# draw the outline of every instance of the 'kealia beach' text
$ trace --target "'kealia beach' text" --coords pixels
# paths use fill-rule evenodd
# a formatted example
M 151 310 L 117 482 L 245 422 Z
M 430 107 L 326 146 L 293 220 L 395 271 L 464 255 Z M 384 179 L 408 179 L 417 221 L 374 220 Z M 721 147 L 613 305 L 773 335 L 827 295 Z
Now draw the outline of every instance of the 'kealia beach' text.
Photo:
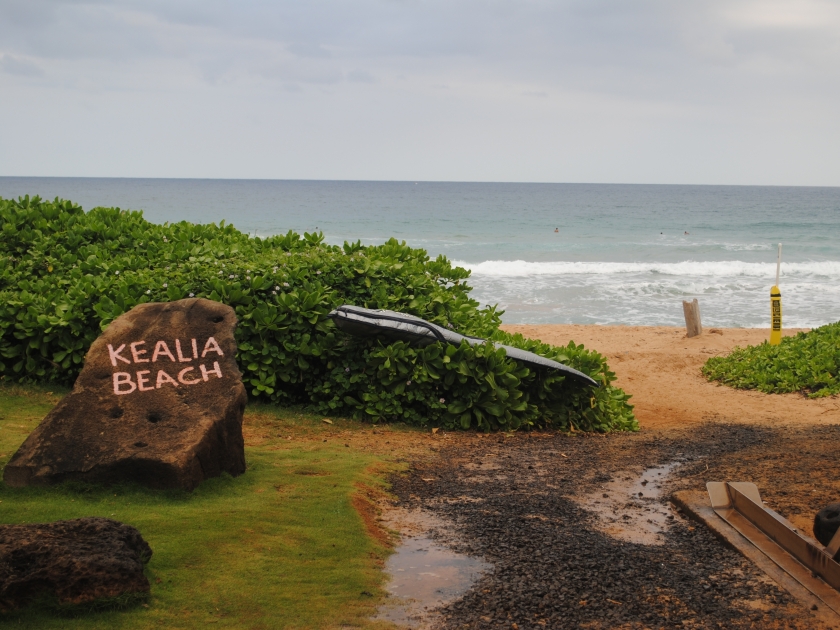
M 118 371 L 113 374 L 113 387 L 115 395 L 124 395 L 139 391 L 151 391 L 165 386 L 178 387 L 195 385 L 210 380 L 211 375 L 221 379 L 223 375 L 218 361 L 213 361 L 211 368 L 208 355 L 225 356 L 214 337 L 209 337 L 204 344 L 199 344 L 197 339 L 193 338 L 183 345 L 178 338 L 171 345 L 162 339 L 158 341 L 152 346 L 143 340 L 121 345 L 115 348 L 111 343 L 107 345 L 111 365 L 116 368 L 123 365 L 150 364 L 148 369 L 137 369 L 132 372 Z M 193 362 L 196 364 L 185 366 L 181 364 Z M 199 345 L 203 348 L 199 354 Z M 153 365 L 160 362 L 164 365 Z

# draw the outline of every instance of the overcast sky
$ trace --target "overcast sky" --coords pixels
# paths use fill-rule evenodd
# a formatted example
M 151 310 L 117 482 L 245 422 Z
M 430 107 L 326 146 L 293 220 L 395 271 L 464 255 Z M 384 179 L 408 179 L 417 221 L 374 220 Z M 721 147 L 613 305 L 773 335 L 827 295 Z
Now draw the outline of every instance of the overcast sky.
M 583 0 L 572 1 L 350 0 L 340 1 L 176 0 L 90 1 L 0 0 L 0 175 L 662 183 L 840 185 L 840 1 L 685 1 Z

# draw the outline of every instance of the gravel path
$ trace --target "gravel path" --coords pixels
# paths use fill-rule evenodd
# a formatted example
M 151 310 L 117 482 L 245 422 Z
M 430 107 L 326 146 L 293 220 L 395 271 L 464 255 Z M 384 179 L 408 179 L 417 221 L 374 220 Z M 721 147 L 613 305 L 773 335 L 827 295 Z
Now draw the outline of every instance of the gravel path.
M 815 628 L 822 627 L 794 600 L 739 554 L 723 546 L 706 528 L 675 513 L 657 544 L 635 544 L 603 532 L 603 519 L 581 505 L 582 497 L 594 495 L 611 480 L 637 474 L 648 468 L 681 461 L 664 492 L 686 487 L 699 487 L 726 474 L 743 473 L 739 480 L 753 480 L 762 485 L 778 486 L 779 461 L 796 443 L 800 454 L 807 450 L 797 439 L 812 445 L 810 453 L 791 460 L 793 483 L 812 484 L 808 472 L 829 452 L 837 453 L 840 437 L 837 427 L 826 428 L 817 436 L 802 431 L 709 423 L 691 430 L 603 436 L 581 436 L 522 434 L 509 438 L 495 436 L 460 440 L 440 451 L 441 458 L 417 466 L 393 482 L 401 506 L 427 509 L 455 523 L 462 538 L 453 544 L 458 550 L 482 557 L 493 564 L 496 570 L 484 576 L 464 598 L 442 610 L 442 628 L 514 628 L 519 630 L 549 628 Z M 809 492 L 807 502 L 822 505 L 832 499 Z M 801 511 L 798 497 L 787 508 Z M 829 495 L 834 488 L 822 488 Z

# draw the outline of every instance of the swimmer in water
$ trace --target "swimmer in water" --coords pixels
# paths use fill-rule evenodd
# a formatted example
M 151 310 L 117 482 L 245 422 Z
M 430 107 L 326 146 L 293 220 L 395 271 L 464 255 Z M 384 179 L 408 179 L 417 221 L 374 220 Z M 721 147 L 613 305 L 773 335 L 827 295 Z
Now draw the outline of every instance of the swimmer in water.
M 559 232 L 559 228 L 555 228 L 554 232 L 557 233 Z
M 684 232 L 685 235 L 689 235 L 689 232 L 687 231 Z

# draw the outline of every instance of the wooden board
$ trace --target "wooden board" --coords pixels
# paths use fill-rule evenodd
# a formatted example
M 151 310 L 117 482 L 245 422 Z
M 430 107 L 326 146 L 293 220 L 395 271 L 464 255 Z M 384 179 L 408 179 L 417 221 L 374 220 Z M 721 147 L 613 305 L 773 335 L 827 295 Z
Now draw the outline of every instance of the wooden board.
M 711 506 L 707 493 L 700 491 L 682 491 L 674 494 L 670 500 L 679 507 L 691 518 L 705 525 L 725 544 L 751 561 L 799 601 L 809 613 L 830 627 L 840 628 L 840 615 L 834 610 L 840 610 L 840 594 L 817 578 L 812 577 L 809 571 L 780 548 L 775 547 L 789 558 L 787 562 L 766 544 L 775 545 L 770 539 L 762 541 L 759 535 L 751 533 L 776 559 L 775 561 L 758 546 L 749 540 L 715 513 Z

